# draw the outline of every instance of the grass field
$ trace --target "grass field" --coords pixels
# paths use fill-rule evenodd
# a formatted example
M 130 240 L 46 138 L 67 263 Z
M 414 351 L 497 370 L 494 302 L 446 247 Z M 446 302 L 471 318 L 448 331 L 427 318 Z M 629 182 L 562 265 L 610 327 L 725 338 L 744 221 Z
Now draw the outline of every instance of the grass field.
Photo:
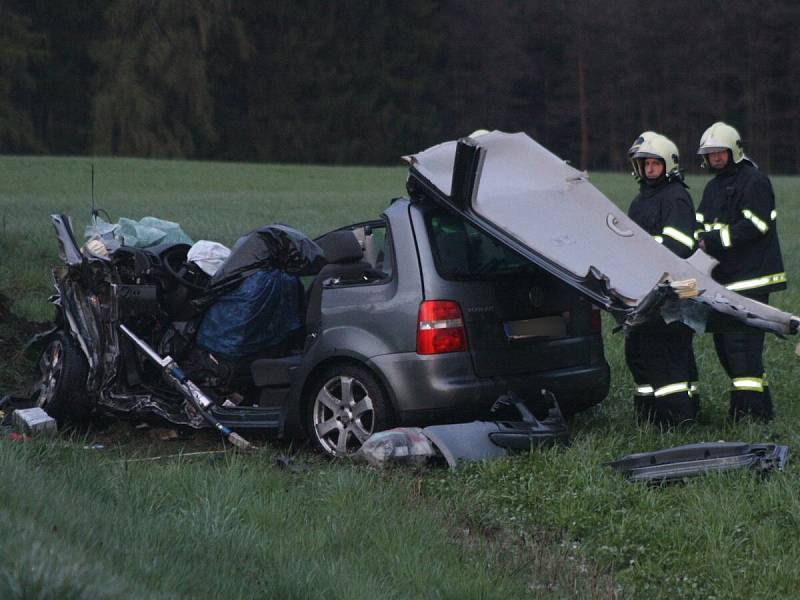
M 791 457 L 787 470 L 762 481 L 746 472 L 708 477 L 662 489 L 629 484 L 600 465 L 626 453 L 692 442 L 721 440 L 778 441 L 800 449 L 794 342 L 769 338 L 766 362 L 779 417 L 769 425 L 727 423 L 726 379 L 708 338 L 696 339 L 703 402 L 701 422 L 686 430 L 664 432 L 631 424 L 630 382 L 622 357 L 622 338 L 606 323 L 606 346 L 614 383 L 607 402 L 576 419 L 573 446 L 476 466 L 456 474 L 441 471 L 377 473 L 350 465 L 322 463 L 302 453 L 311 468 L 294 476 L 273 468 L 274 452 L 209 461 L 129 463 L 130 447 L 100 452 L 85 452 L 83 441 L 25 444 L 0 443 L 0 535 L 0 597 L 36 597 L 29 590 L 42 589 L 45 597 L 247 596 L 285 598 L 515 598 L 519 597 L 790 598 L 800 586 L 800 462 Z M 391 197 L 404 194 L 404 168 L 341 168 L 101 159 L 95 160 L 95 201 L 115 218 L 153 215 L 180 222 L 190 236 L 228 243 L 255 225 L 284 221 L 313 234 L 379 213 Z M 3 157 L 0 166 L 0 292 L 12 299 L 14 313 L 35 321 L 50 317 L 48 271 L 58 258 L 48 214 L 69 212 L 79 232 L 89 219 L 91 161 L 82 159 Z M 780 229 L 791 290 L 773 297 L 774 304 L 798 313 L 800 302 L 797 267 L 800 179 L 775 177 Z M 592 181 L 623 207 L 636 191 L 629 175 L 598 173 Z M 21 359 L 0 366 L 0 387 L 20 380 Z M 696 203 L 704 179 L 689 178 Z

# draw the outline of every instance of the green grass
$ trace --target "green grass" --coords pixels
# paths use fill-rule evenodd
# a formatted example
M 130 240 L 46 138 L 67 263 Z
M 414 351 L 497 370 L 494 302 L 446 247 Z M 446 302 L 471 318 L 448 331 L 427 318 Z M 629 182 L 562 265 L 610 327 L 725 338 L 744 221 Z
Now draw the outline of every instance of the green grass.
M 731 424 L 727 421 L 727 382 L 708 336 L 695 340 L 703 398 L 701 421 L 689 429 L 665 432 L 632 424 L 631 381 L 622 356 L 622 338 L 606 319 L 606 347 L 614 384 L 604 405 L 577 417 L 573 446 L 475 466 L 460 473 L 433 472 L 380 474 L 348 465 L 315 463 L 311 471 L 295 477 L 275 470 L 266 456 L 225 458 L 222 462 L 140 463 L 124 468 L 119 456 L 80 451 L 80 445 L 0 444 L 0 474 L 13 485 L 0 486 L 1 598 L 15 585 L 49 590 L 50 597 L 91 597 L 105 584 L 110 596 L 217 595 L 299 598 L 520 597 L 527 593 L 549 597 L 614 597 L 616 584 L 629 596 L 639 598 L 792 598 L 800 584 L 800 530 L 798 497 L 800 462 L 792 455 L 786 470 L 763 481 L 746 472 L 707 477 L 663 489 L 631 484 L 600 465 L 624 454 L 692 442 L 721 440 L 776 441 L 800 448 L 795 341 L 768 337 L 766 362 L 779 417 L 771 425 Z M 152 215 L 179 221 L 190 236 L 231 243 L 250 228 L 272 221 L 287 222 L 313 235 L 348 222 L 372 217 L 404 190 L 404 168 L 341 168 L 96 159 L 96 202 L 114 218 Z M 79 232 L 89 219 L 89 159 L 0 158 L 0 291 L 13 299 L 15 313 L 40 321 L 50 316 L 48 270 L 58 259 L 48 213 L 70 212 Z M 800 179 L 775 176 L 781 238 L 791 290 L 772 296 L 773 304 L 798 313 L 800 274 L 797 269 Z M 628 175 L 600 173 L 591 180 L 624 208 L 636 191 Z M 189 566 L 201 556 L 209 556 L 221 572 Z M 704 178 L 688 179 L 695 202 L 699 202 Z M 8 367 L 0 364 L 0 380 L 9 381 Z
M 322 463 L 299 475 L 277 470 L 272 452 L 246 457 L 230 454 L 214 459 L 129 462 L 115 452 L 85 452 L 80 445 L 0 443 L 0 469 L 7 484 L 0 489 L 0 598 L 331 598 L 372 600 L 376 598 L 468 598 L 519 597 L 525 594 L 525 577 L 512 577 L 511 564 L 500 564 L 492 548 L 483 543 L 467 552 L 449 536 L 444 508 L 415 494 L 413 478 L 387 478 L 372 470 Z

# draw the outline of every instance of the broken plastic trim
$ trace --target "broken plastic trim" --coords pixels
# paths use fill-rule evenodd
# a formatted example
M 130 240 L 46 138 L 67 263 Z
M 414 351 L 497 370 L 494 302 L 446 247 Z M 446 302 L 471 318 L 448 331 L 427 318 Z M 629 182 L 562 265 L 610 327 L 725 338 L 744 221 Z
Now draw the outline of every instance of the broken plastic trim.
M 518 452 L 527 452 L 536 447 L 569 442 L 569 430 L 555 396 L 547 390 L 541 390 L 542 401 L 548 404 L 545 419 L 537 419 L 523 400 L 510 393 L 499 397 L 492 408 L 492 412 L 496 412 L 505 407 L 514 408 L 520 415 L 522 421 L 476 421 L 471 423 L 431 426 L 422 429 L 422 434 L 428 438 L 445 459 L 451 468 L 456 468 L 464 461 L 482 460 L 503 457 Z
M 465 462 L 501 458 L 516 452 L 527 452 L 536 447 L 569 442 L 569 431 L 554 395 L 544 389 L 534 409 L 538 414 L 545 413 L 543 419 L 538 419 L 524 401 L 510 393 L 500 396 L 492 408 L 492 412 L 512 413 L 515 409 L 522 421 L 477 421 L 466 423 L 431 426 L 421 429 L 417 427 L 401 427 L 375 433 L 366 440 L 354 457 L 380 467 L 392 464 L 418 466 L 444 458 L 450 468 L 456 469 Z
M 645 453 L 632 454 L 604 464 L 620 472 L 632 481 L 644 481 L 652 483 L 670 482 L 713 472 L 721 472 L 736 469 L 750 469 L 759 473 L 764 473 L 771 470 L 783 470 L 789 451 L 789 446 L 772 444 L 749 444 L 741 442 L 717 442 L 692 444 Z

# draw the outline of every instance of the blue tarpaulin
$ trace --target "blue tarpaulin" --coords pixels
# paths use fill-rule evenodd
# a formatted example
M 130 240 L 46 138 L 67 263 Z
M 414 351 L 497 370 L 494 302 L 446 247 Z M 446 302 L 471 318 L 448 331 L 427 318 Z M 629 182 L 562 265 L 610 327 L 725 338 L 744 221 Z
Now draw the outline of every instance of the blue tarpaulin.
M 200 346 L 221 357 L 235 359 L 246 357 L 283 342 L 303 324 L 302 285 L 297 277 L 277 269 L 253 273 L 235 288 L 218 296 L 204 316 L 198 331 L 197 342 Z

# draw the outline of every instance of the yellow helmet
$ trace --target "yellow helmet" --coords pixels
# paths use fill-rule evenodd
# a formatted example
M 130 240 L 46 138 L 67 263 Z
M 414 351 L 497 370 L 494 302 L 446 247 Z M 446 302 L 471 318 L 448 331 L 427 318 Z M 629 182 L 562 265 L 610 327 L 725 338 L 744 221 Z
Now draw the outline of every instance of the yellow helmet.
M 471 133 L 468 137 L 474 139 L 487 134 L 491 132 L 485 129 L 478 129 Z
M 659 159 L 663 162 L 665 169 L 665 176 L 669 179 L 680 176 L 679 152 L 677 146 L 668 138 L 660 134 L 655 135 L 644 141 L 633 155 L 633 161 L 636 165 L 640 173 L 644 174 L 644 161 L 648 158 L 654 158 Z
M 706 166 L 709 166 L 707 155 L 711 153 L 726 150 L 730 151 L 733 162 L 739 164 L 742 160 L 747 158 L 744 153 L 741 137 L 735 128 L 723 122 L 716 122 L 705 131 L 701 137 L 700 144 L 697 154 L 702 155 Z
M 643 178 L 643 174 L 639 170 L 639 165 L 636 160 L 633 159 L 634 155 L 638 150 L 642 144 L 653 137 L 658 135 L 656 132 L 647 130 L 641 133 L 634 141 L 628 151 L 629 159 L 633 170 L 632 175 L 639 181 Z

